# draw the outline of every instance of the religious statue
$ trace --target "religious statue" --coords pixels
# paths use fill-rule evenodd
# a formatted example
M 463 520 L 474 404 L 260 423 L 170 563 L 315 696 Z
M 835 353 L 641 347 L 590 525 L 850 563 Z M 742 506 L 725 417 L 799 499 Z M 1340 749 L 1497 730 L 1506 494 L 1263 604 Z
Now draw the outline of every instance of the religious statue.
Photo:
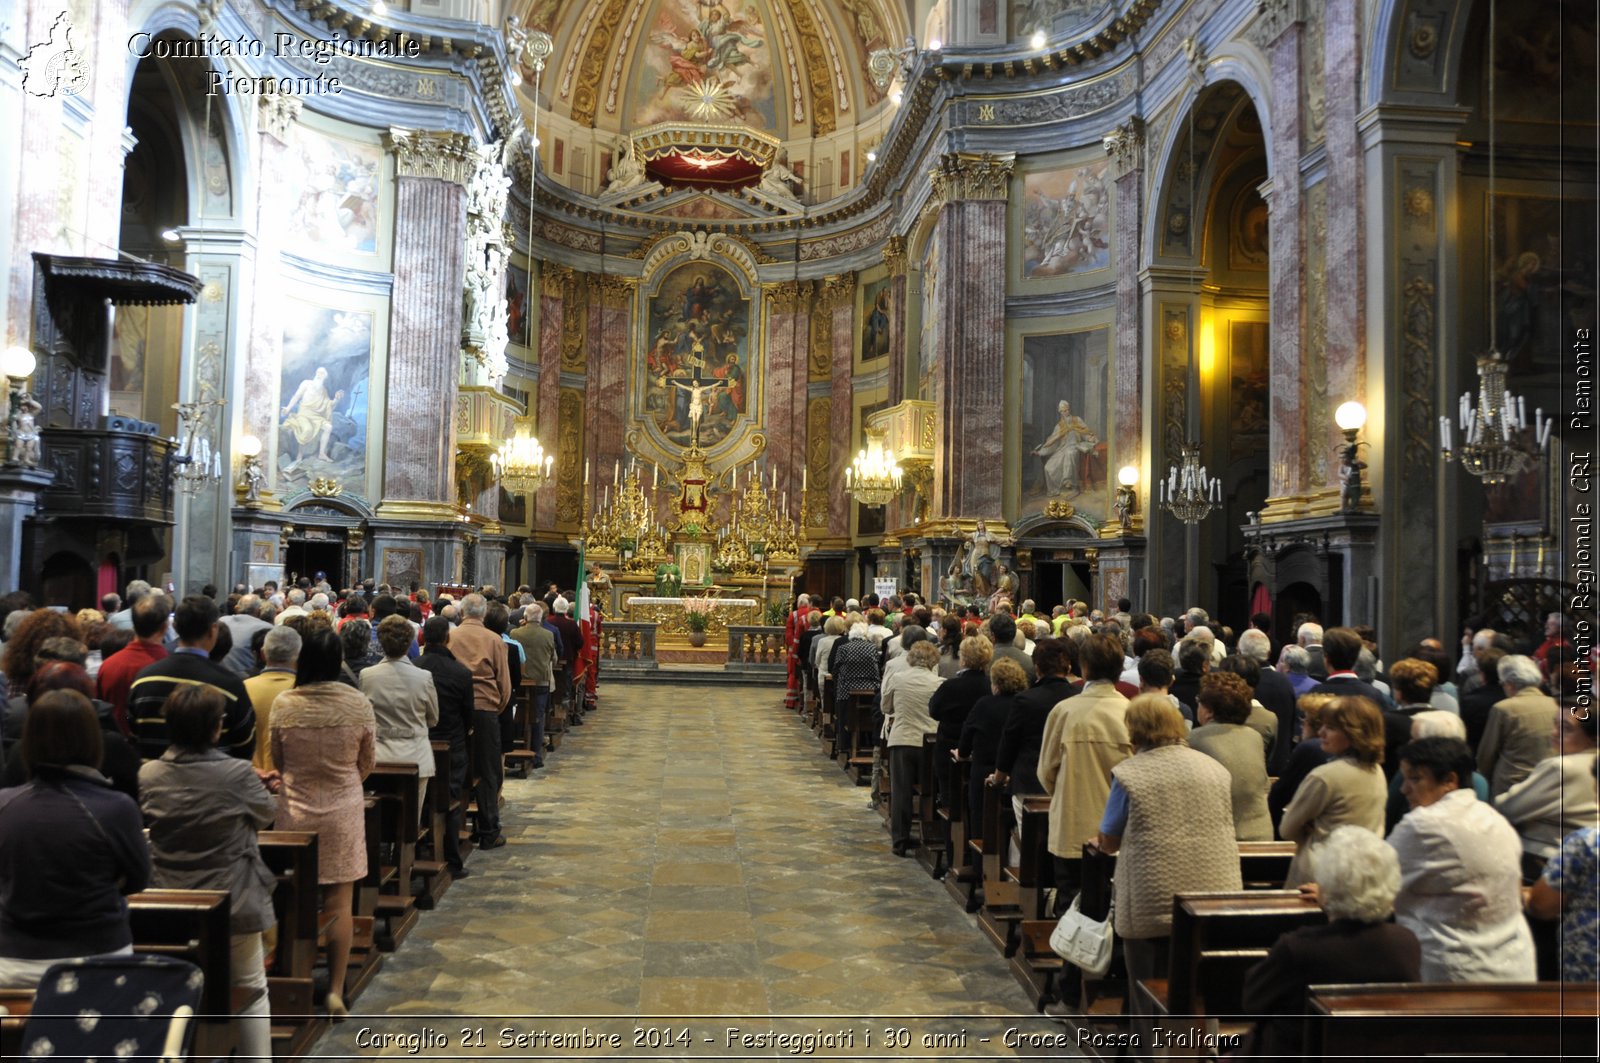
M 687 393 L 689 401 L 687 415 L 690 423 L 692 443 L 698 445 L 700 423 L 706 411 L 705 397 L 714 389 L 726 387 L 729 383 L 726 379 L 708 384 L 700 383 L 697 377 L 687 383 L 675 379 L 667 381 L 670 385 Z
M 631 135 L 625 138 L 625 146 L 618 150 L 613 166 L 606 175 L 608 182 L 601 195 L 610 195 L 630 190 L 648 182 L 649 178 L 635 156 L 634 143 Z
M 770 163 L 758 185 L 758 190 L 762 193 L 778 199 L 792 201 L 798 196 L 803 180 L 786 165 L 787 153 L 775 159 Z
M 25 395 L 20 399 L 12 415 L 9 427 L 10 444 L 10 463 L 28 467 L 37 466 L 40 460 L 40 435 L 37 425 L 37 416 L 42 410 L 42 405 L 32 397 Z
M 1044 474 L 1046 493 L 1051 496 L 1075 494 L 1082 490 L 1082 472 L 1084 456 L 1093 452 L 1099 441 L 1086 422 L 1072 413 L 1069 401 L 1063 400 L 1058 404 L 1059 420 L 1051 435 L 1032 452 L 1044 460 Z
M 939 597 L 951 606 L 963 608 L 973 602 L 973 586 L 971 577 L 967 570 L 967 556 L 970 544 L 962 541 L 958 547 L 945 575 L 939 581 Z
M 989 600 L 989 608 L 991 612 L 1002 603 L 1015 603 L 1020 592 L 1020 582 L 1018 576 L 1003 562 L 998 562 L 995 569 L 995 589 Z
M 655 589 L 657 597 L 668 598 L 680 597 L 682 583 L 678 566 L 673 561 L 669 560 L 658 565 L 655 571 Z
M 971 581 L 971 590 L 976 597 L 983 598 L 991 596 L 997 588 L 996 567 L 1000 560 L 1001 547 L 1010 544 L 1009 538 L 1002 542 L 988 532 L 986 523 L 983 519 L 979 519 L 969 540 L 969 551 L 965 570 Z

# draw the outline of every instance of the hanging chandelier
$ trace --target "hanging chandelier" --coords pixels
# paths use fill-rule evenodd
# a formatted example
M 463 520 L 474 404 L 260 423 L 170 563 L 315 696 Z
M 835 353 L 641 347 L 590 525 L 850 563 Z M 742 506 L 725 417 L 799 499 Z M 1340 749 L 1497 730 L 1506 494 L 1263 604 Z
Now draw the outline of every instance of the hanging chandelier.
M 1199 444 L 1189 443 L 1181 447 L 1181 465 L 1169 467 L 1169 477 L 1159 487 L 1160 505 L 1185 524 L 1194 524 L 1204 519 L 1221 500 L 1221 477 L 1211 477 L 1200 463 Z
M 502 487 L 510 494 L 529 494 L 538 489 L 550 475 L 553 465 L 553 455 L 547 455 L 538 439 L 525 432 L 518 432 L 513 438 L 503 441 L 489 458 Z
M 883 446 L 883 432 L 869 430 L 867 434 L 867 446 L 859 452 L 845 473 L 845 487 L 858 503 L 866 505 L 885 505 L 901 492 L 903 472 L 891 451 Z
M 1479 390 L 1475 400 L 1469 391 L 1460 396 L 1458 418 L 1464 442 L 1460 452 L 1453 452 L 1450 419 L 1440 416 L 1441 456 L 1445 462 L 1455 456 L 1463 468 L 1488 486 L 1499 485 L 1534 468 L 1539 459 L 1524 446 L 1523 435 L 1531 428 L 1539 454 L 1547 449 L 1553 422 L 1536 407 L 1533 422 L 1527 421 L 1524 400 L 1508 392 L 1508 365 L 1498 347 L 1497 298 L 1491 287 L 1489 302 L 1489 352 L 1477 359 Z M 1491 272 L 1498 268 L 1494 215 L 1496 188 L 1496 81 L 1494 51 L 1496 36 L 1496 3 L 1489 4 L 1488 121 L 1489 130 L 1488 233 L 1488 267 Z
M 222 479 L 221 455 L 204 432 L 206 412 L 210 407 L 221 407 L 225 402 L 218 400 L 174 403 L 172 408 L 177 411 L 179 448 L 172 459 L 174 479 L 177 487 L 186 495 L 193 496 Z

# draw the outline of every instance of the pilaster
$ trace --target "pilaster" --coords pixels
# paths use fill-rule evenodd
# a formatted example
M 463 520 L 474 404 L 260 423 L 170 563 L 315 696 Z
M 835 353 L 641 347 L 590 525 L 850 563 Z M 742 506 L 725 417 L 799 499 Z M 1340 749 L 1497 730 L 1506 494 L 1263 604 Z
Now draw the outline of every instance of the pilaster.
M 1153 465 L 1145 460 L 1142 443 L 1143 363 L 1143 321 L 1138 270 L 1143 209 L 1144 147 L 1143 123 L 1136 117 L 1106 137 L 1103 143 L 1115 184 L 1113 215 L 1113 244 L 1116 249 L 1116 318 L 1113 355 L 1114 373 L 1112 409 L 1114 429 L 1108 472 L 1132 463 L 1141 469 L 1140 489 L 1153 481 Z

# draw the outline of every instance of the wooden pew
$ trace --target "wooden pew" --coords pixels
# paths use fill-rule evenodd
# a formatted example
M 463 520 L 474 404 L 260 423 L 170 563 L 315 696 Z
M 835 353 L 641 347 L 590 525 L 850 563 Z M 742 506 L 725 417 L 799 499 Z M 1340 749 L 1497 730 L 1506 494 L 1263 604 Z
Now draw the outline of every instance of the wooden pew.
M 1015 881 L 1002 874 L 1008 857 L 1009 840 L 1014 824 L 1012 801 L 1006 790 L 996 787 L 985 787 L 982 830 L 976 851 L 980 861 L 982 888 L 982 904 L 979 910 L 979 924 L 989 938 L 1009 957 L 1013 936 L 1013 925 L 1023 920 L 1022 899 Z
M 409 762 L 380 762 L 374 766 L 365 783 L 366 791 L 379 800 L 379 820 L 377 894 L 372 900 L 371 914 L 384 924 L 375 938 L 378 948 L 392 952 L 416 924 L 418 917 L 412 887 L 420 814 L 418 795 L 420 779 L 417 766 Z
M 230 897 L 227 891 L 149 889 L 127 897 L 135 953 L 157 954 L 185 960 L 201 968 L 205 981 L 197 1014 L 192 1054 L 197 1058 L 227 1057 L 234 1050 L 236 1038 L 231 1018 L 248 1000 L 249 990 L 234 991 L 231 973 Z
M 937 805 L 937 780 L 939 743 L 934 733 L 926 734 L 919 754 L 920 763 L 919 780 L 915 795 L 915 813 L 919 828 L 917 858 L 935 879 L 942 878 L 948 866 L 948 819 L 940 814 Z
M 268 958 L 268 981 L 275 1057 L 292 1058 L 304 1055 L 327 1028 L 325 1019 L 315 1011 L 313 973 L 321 927 L 319 909 L 320 889 L 317 879 L 317 836 L 315 832 L 264 831 L 258 837 L 263 860 L 278 878 L 273 897 L 277 921 L 276 943 Z
M 969 757 L 954 760 L 951 774 L 953 794 L 951 804 L 945 813 L 948 842 L 949 864 L 942 879 L 948 891 L 970 911 L 975 910 L 972 901 L 981 884 L 981 870 L 969 841 L 981 834 L 981 829 L 972 822 L 967 794 L 973 765 Z
M 1240 853 L 1242 882 L 1245 889 L 1280 890 L 1285 883 L 1289 867 L 1296 850 L 1296 843 L 1289 841 L 1275 841 L 1241 841 L 1237 843 Z
M 364 831 L 368 870 L 366 876 L 356 884 L 352 901 L 352 944 L 343 997 L 347 1004 L 353 1002 L 370 982 L 382 965 L 382 956 L 376 942 L 375 911 L 386 875 L 393 871 L 385 868 L 380 859 L 380 842 L 382 835 L 382 812 L 380 799 L 368 793 L 364 805 Z
M 1386 984 L 1311 987 L 1305 1031 L 1307 1058 L 1369 1057 L 1476 1056 L 1500 1055 L 1523 1058 L 1596 1058 L 1600 985 L 1548 983 Z
M 543 759 L 543 751 L 534 749 L 533 714 L 536 702 L 537 685 L 525 679 L 517 695 L 519 704 L 514 725 L 516 733 L 512 736 L 513 748 L 505 754 L 505 770 L 508 775 L 514 773 L 519 778 L 526 778 L 531 770 L 533 761 Z M 502 726 L 507 720 L 509 713 L 502 716 Z
M 459 811 L 460 801 L 452 801 L 449 790 L 450 752 L 449 742 L 432 742 L 435 772 L 428 785 L 424 799 L 422 824 L 418 837 L 418 848 L 428 850 L 428 858 L 417 858 L 413 870 L 422 881 L 422 890 L 415 899 L 419 910 L 432 910 L 444 895 L 453 880 L 448 871 L 445 859 L 445 840 L 449 832 L 452 812 Z
M 817 721 L 814 729 L 818 738 L 826 746 L 830 760 L 838 754 L 838 723 L 835 712 L 836 680 L 827 676 L 822 682 Z
M 1048 848 L 1050 798 L 1044 794 L 1023 798 L 1023 814 L 1014 834 L 1019 854 L 1018 864 L 1002 867 L 1002 875 L 1016 886 L 1021 920 L 1011 926 L 1005 955 L 1009 957 L 1011 972 L 1034 998 L 1036 1007 L 1041 1009 L 1055 998 L 1055 986 L 1066 964 L 1049 948 L 1049 938 L 1056 921 L 1047 917 L 1045 881 L 1051 878 L 1053 857 Z
M 1153 1014 L 1169 1016 L 1165 1026 L 1171 1029 L 1184 1028 L 1204 1032 L 1204 1017 L 1226 1024 L 1223 1032 L 1245 1033 L 1251 1025 L 1243 1020 L 1242 987 L 1248 970 L 1263 959 L 1282 934 L 1304 927 L 1326 924 L 1326 913 L 1297 891 L 1254 891 L 1186 894 L 1175 896 L 1168 977 L 1141 982 L 1136 988 L 1151 1004 Z M 1190 1054 L 1186 1049 L 1175 1049 L 1178 1054 Z
M 870 785 L 873 753 L 878 737 L 872 727 L 872 714 L 877 695 L 876 690 L 848 693 L 837 758 L 857 785 Z

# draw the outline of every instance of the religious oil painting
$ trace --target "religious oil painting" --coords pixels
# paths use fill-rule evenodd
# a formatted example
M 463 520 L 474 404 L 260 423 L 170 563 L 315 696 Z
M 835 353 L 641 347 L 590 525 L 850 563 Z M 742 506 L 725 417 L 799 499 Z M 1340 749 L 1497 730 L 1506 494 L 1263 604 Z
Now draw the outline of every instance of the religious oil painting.
M 1107 268 L 1109 264 L 1109 226 L 1107 162 L 1102 161 L 1083 165 L 1031 172 L 1024 179 L 1023 228 L 1023 276 L 1028 279 L 1053 277 Z
M 309 244 L 320 249 L 359 254 L 375 254 L 377 250 L 379 191 L 383 153 L 379 146 L 333 138 L 295 124 L 284 172 L 291 175 L 292 187 L 285 191 L 289 211 L 284 244 L 291 251 L 303 251 L 299 244 Z
M 508 527 L 521 528 L 527 524 L 527 496 L 522 494 L 514 495 L 499 486 L 499 499 L 498 518 L 500 522 Z
M 276 456 L 280 494 L 294 494 L 320 479 L 336 481 L 344 491 L 366 496 L 366 452 L 369 406 L 369 369 L 373 336 L 373 315 L 369 312 L 349 311 L 290 298 L 281 309 L 283 332 Z
M 1228 352 L 1230 371 L 1229 421 L 1231 454 L 1236 458 L 1267 448 L 1269 433 L 1269 399 L 1270 369 L 1269 327 L 1266 321 L 1228 321 Z
M 889 352 L 890 318 L 891 312 L 891 278 L 882 278 L 863 287 L 861 341 L 860 356 L 863 362 L 887 356 Z
M 695 443 L 709 449 L 727 438 L 752 408 L 753 385 L 750 334 L 750 305 L 732 276 L 720 267 L 706 262 L 687 262 L 669 273 L 649 302 L 648 343 L 643 364 L 636 367 L 636 394 L 643 396 L 643 415 L 669 442 L 686 447 Z
M 1495 238 L 1492 286 L 1497 348 L 1505 355 L 1513 374 L 1525 379 L 1530 374 L 1555 374 L 1568 337 L 1577 329 L 1596 327 L 1596 263 L 1593 240 L 1596 224 L 1595 201 L 1499 194 L 1492 200 L 1491 217 Z M 1484 335 L 1488 332 L 1488 303 L 1484 302 Z
M 113 325 L 112 350 L 109 386 L 113 393 L 143 393 L 145 370 L 151 318 L 151 307 L 130 305 L 117 308 Z
M 408 589 L 413 585 L 421 585 L 424 580 L 424 564 L 423 549 L 385 547 L 382 553 L 382 581 L 394 587 Z
M 1064 500 L 1093 519 L 1104 517 L 1107 480 L 1108 330 L 1101 328 L 1085 331 L 1024 337 L 1019 409 L 1021 414 L 1021 509 L 1025 512 L 1040 510 L 1051 500 Z
M 643 54 L 631 123 L 635 128 L 666 121 L 729 123 L 777 132 L 772 49 L 768 25 L 769 11 L 754 0 L 661 0 L 646 32 L 648 43 Z
M 530 346 L 531 320 L 529 301 L 529 278 L 527 269 L 513 263 L 508 265 L 506 273 L 506 293 L 507 333 L 510 343 L 526 348 Z

